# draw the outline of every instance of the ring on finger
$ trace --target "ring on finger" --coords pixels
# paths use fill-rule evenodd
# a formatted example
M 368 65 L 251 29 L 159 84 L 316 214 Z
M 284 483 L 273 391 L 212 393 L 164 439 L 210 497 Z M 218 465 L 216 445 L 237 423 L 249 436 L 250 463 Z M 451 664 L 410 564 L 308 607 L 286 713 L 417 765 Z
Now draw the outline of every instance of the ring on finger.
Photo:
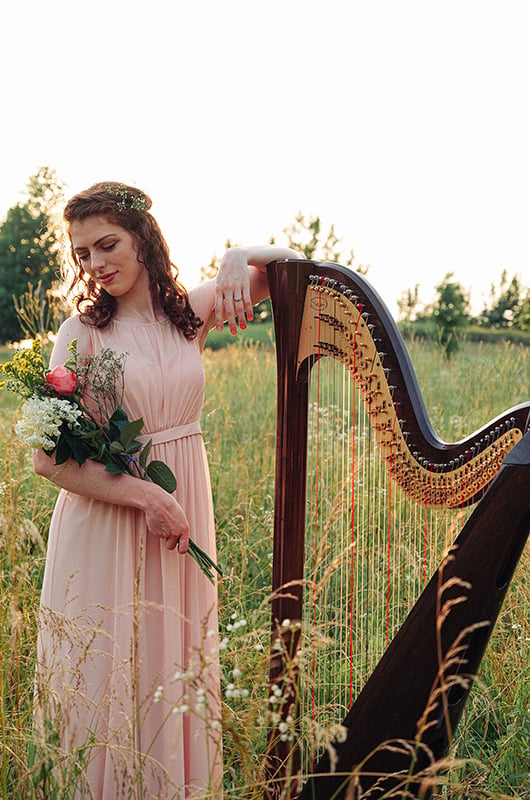
M 235 302 L 239 302 L 242 301 L 242 296 L 235 296 L 234 294 L 234 300 Z

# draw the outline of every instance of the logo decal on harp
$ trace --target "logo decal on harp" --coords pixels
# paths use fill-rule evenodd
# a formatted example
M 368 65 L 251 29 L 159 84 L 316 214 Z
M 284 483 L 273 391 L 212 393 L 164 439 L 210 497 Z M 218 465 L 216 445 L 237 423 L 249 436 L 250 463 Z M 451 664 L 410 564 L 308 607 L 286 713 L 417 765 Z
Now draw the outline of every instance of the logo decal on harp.
M 328 300 L 323 296 L 318 297 L 311 297 L 310 301 L 310 305 L 312 309 L 317 310 L 325 310 L 328 306 Z

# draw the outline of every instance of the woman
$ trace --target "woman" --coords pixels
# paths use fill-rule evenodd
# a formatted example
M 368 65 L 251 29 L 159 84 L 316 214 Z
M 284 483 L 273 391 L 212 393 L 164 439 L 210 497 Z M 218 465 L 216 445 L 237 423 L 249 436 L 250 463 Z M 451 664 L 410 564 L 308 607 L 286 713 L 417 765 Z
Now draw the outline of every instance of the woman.
M 70 199 L 64 212 L 78 313 L 61 325 L 50 367 L 67 362 L 71 340 L 77 340 L 78 354 L 97 355 L 103 347 L 126 354 L 124 408 L 130 420 L 143 417 L 145 438 L 154 441 L 150 457 L 164 461 L 177 475 L 177 492 L 172 496 L 156 485 L 128 475 L 110 475 L 99 462 L 86 461 L 81 468 L 73 460 L 59 467 L 41 450 L 34 453 L 35 470 L 62 488 L 51 523 L 42 595 L 37 678 L 37 699 L 41 716 L 49 719 L 65 750 L 62 772 L 66 784 L 75 778 L 79 796 L 108 800 L 132 796 L 174 798 L 221 795 L 220 705 L 218 684 L 216 590 L 187 552 L 190 536 L 215 559 L 215 542 L 209 478 L 199 424 L 204 384 L 200 355 L 209 330 L 227 320 L 232 334 L 252 319 L 252 306 L 268 294 L 265 264 L 277 258 L 298 257 L 292 250 L 271 246 L 229 249 L 222 259 L 216 280 L 202 283 L 188 294 L 177 280 L 165 240 L 149 210 L 152 202 L 141 190 L 115 183 L 100 183 Z

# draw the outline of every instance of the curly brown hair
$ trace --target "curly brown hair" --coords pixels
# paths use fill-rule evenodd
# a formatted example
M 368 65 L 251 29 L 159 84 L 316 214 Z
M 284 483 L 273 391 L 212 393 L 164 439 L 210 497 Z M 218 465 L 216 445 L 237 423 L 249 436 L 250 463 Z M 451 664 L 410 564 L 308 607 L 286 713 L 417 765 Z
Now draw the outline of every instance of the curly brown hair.
M 192 310 L 186 289 L 178 280 L 178 270 L 170 259 L 169 248 L 155 219 L 149 212 L 153 201 L 138 188 L 115 182 L 100 182 L 77 194 L 68 201 L 63 212 L 63 220 L 68 223 L 94 216 L 101 216 L 134 235 L 139 240 L 139 257 L 148 271 L 150 292 L 154 303 L 159 305 L 170 320 L 189 339 L 196 337 L 198 328 L 203 324 Z M 101 328 L 109 324 L 117 309 L 116 299 L 107 292 L 86 274 L 70 242 L 68 261 L 73 273 L 69 289 L 82 320 Z

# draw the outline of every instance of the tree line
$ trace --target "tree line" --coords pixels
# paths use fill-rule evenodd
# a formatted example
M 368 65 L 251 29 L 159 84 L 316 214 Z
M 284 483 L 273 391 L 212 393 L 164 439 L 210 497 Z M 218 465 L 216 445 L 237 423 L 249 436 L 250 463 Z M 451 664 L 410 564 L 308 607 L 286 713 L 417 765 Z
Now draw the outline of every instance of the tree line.
M 66 312 L 58 290 L 62 256 L 62 234 L 59 212 L 64 202 L 64 186 L 50 166 L 42 166 L 27 182 L 24 201 L 11 207 L 0 225 L 0 342 L 17 341 L 43 331 L 56 330 Z M 491 287 L 489 299 L 478 316 L 471 316 L 469 296 L 450 272 L 436 288 L 436 298 L 431 305 L 421 304 L 419 296 L 419 285 L 405 291 L 398 301 L 399 315 L 398 319 L 404 330 L 434 336 L 450 357 L 470 326 L 486 330 L 530 332 L 530 289 L 523 286 L 517 276 L 510 277 L 504 269 L 500 274 L 498 284 Z M 344 250 L 333 225 L 327 230 L 323 229 L 320 216 L 305 216 L 300 212 L 282 234 L 287 244 L 310 259 L 340 263 L 366 275 L 369 266 L 355 264 L 355 255 L 352 249 Z M 216 273 L 219 260 L 214 254 L 209 264 L 201 268 L 201 278 L 207 278 Z M 266 301 L 257 308 L 256 320 L 270 319 L 270 304 Z

